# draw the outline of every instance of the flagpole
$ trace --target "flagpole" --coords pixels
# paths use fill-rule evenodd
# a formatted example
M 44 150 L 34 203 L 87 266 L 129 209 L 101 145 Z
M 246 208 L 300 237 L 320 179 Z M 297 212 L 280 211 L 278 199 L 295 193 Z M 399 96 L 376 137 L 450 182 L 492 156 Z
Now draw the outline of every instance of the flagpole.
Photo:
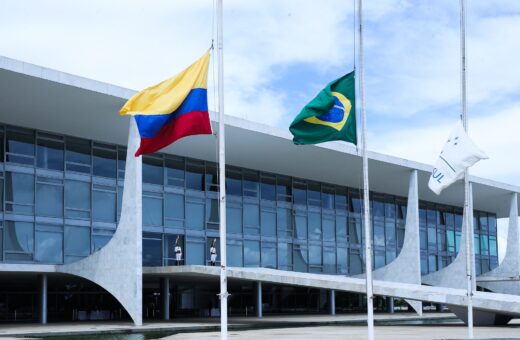
M 467 287 L 467 316 L 468 338 L 473 339 L 473 277 L 472 273 L 473 255 L 471 243 L 473 241 L 472 210 L 472 194 L 470 194 L 469 171 L 467 167 L 464 174 L 464 193 L 465 191 L 464 208 L 466 213 L 466 217 L 464 220 L 466 232 L 466 240 L 465 244 L 466 250 L 466 265 Z M 460 0 L 460 37 L 461 59 L 461 117 L 465 131 L 468 132 L 468 123 L 466 95 L 466 55 L 465 32 L 466 19 L 465 10 L 465 0 Z
M 220 295 L 221 340 L 227 340 L 228 317 L 227 314 L 227 300 L 228 296 L 227 287 L 227 275 L 226 268 L 227 262 L 226 249 L 226 189 L 225 185 L 226 181 L 225 172 L 225 138 L 224 115 L 224 101 L 223 56 L 223 0 L 217 0 L 217 44 L 218 66 L 218 94 L 219 116 L 218 132 L 219 158 L 219 197 L 220 203 L 219 208 L 220 226 L 219 224 L 220 248 L 221 257 L 220 260 Z
M 363 38 L 362 25 L 363 27 L 362 16 L 362 0 L 358 0 L 359 43 L 359 76 L 360 98 L 360 102 L 362 121 L 362 147 L 363 169 L 363 188 L 364 218 L 365 248 L 365 261 L 366 283 L 367 309 L 368 340 L 374 340 L 374 327 L 373 304 L 372 256 L 371 233 L 370 212 L 369 189 L 368 168 L 367 145 L 366 119 L 365 104 L 364 81 L 364 69 Z

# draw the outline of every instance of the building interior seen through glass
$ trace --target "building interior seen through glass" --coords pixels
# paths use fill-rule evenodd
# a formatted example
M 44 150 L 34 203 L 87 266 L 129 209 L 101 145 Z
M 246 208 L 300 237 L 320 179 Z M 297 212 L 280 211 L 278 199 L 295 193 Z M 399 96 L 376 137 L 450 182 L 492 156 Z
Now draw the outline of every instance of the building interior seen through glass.
M 125 147 L 9 126 L 0 127 L 0 156 L 3 161 L 0 182 L 1 197 L 0 242 L 0 261 L 62 264 L 76 261 L 98 250 L 108 242 L 115 231 L 121 208 L 126 152 Z M 230 166 L 226 169 L 228 252 L 228 266 L 264 267 L 295 271 L 352 275 L 363 272 L 362 190 Z M 219 260 L 219 220 L 217 167 L 215 163 L 162 154 L 143 157 L 143 266 L 210 264 L 210 248 L 216 239 L 217 265 Z M 462 213 L 460 208 L 420 202 L 420 233 L 421 269 L 423 274 L 441 269 L 452 261 L 460 248 Z M 381 267 L 395 259 L 403 243 L 407 198 L 371 193 L 371 205 L 373 221 L 374 267 Z M 474 216 L 476 265 L 478 275 L 498 266 L 496 215 L 475 210 Z M 176 258 L 176 244 L 181 250 L 180 262 Z

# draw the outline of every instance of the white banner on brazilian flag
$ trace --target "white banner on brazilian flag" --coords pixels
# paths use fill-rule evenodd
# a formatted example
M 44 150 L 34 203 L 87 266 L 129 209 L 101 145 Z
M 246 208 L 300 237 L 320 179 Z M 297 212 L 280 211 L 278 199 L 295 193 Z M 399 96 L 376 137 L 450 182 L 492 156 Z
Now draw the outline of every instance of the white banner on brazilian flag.
M 441 152 L 433 170 L 428 185 L 431 190 L 438 195 L 447 187 L 463 177 L 466 169 L 482 159 L 488 159 L 487 155 L 480 149 L 473 142 L 466 133 L 460 120 L 451 132 Z

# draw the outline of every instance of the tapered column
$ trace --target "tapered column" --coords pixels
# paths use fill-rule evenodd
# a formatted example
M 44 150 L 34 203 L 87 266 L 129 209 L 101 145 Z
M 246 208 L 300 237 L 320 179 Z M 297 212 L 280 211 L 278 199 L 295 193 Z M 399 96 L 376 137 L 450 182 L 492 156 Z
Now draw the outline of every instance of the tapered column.
M 40 323 L 43 324 L 47 324 L 47 305 L 48 297 L 47 299 L 48 289 L 47 274 L 41 274 L 43 275 L 39 276 L 40 282 Z
M 388 297 L 386 298 L 387 308 L 387 313 L 394 313 L 394 298 L 392 297 Z
M 163 318 L 165 321 L 169 321 L 170 319 L 170 279 L 166 277 L 162 279 L 162 294 L 163 300 L 162 304 L 163 312 Z
M 335 295 L 335 290 L 330 290 L 329 293 L 329 315 L 335 315 L 336 313 Z
M 256 316 L 259 318 L 263 317 L 262 304 L 262 282 L 258 281 L 255 286 L 256 286 Z

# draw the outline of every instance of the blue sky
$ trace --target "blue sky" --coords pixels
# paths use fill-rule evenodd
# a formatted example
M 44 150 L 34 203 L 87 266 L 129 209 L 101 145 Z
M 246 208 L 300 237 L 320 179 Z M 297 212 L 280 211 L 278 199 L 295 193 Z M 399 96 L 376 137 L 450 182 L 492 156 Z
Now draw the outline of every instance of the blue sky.
M 138 90 L 170 77 L 202 55 L 215 36 L 214 0 L 116 0 L 112 1 L 92 0 L 1 0 L 0 5 L 0 55 Z M 364 1 L 366 93 L 369 136 L 368 149 L 422 162 L 433 164 L 460 111 L 459 2 L 451 0 L 422 1 L 418 0 Z M 225 113 L 285 129 L 299 111 L 327 83 L 351 71 L 354 63 L 354 2 L 342 0 L 313 1 L 309 0 L 224 0 Z M 519 129 L 520 117 L 520 1 L 516 0 L 467 0 L 468 101 L 470 120 L 470 136 L 491 158 L 472 167 L 471 173 L 499 181 L 520 185 Z M 210 108 L 215 108 L 213 97 L 215 84 L 213 64 L 210 70 L 209 93 Z

